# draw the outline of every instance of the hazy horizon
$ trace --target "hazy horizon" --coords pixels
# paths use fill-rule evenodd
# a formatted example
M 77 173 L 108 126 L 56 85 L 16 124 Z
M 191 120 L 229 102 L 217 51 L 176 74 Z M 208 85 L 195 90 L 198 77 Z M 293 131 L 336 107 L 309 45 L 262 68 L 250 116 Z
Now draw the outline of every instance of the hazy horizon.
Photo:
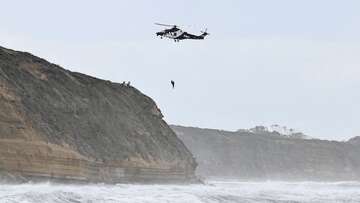
M 283 125 L 303 132 L 311 137 L 334 140 L 346 140 L 355 136 L 360 136 L 360 106 L 355 104 L 360 103 L 360 66 L 359 14 L 360 2 L 355 0 L 339 1 L 309 1 L 290 2 L 285 0 L 265 1 L 208 1 L 202 0 L 176 2 L 160 1 L 152 2 L 141 0 L 120 2 L 113 0 L 102 2 L 80 0 L 75 2 L 67 0 L 56 2 L 41 0 L 26 2 L 15 0 L 2 3 L 3 7 L 0 31 L 0 46 L 12 49 L 30 52 L 49 61 L 72 71 L 80 72 L 114 82 L 131 81 L 132 85 L 154 99 L 162 111 L 167 122 L 172 124 L 217 129 L 234 130 L 262 125 L 268 126 L 274 124 Z M 206 27 L 211 35 L 205 41 L 183 41 L 177 44 L 170 40 L 159 39 L 154 34 L 163 28 L 153 24 L 156 22 L 183 25 L 183 28 L 196 34 Z M 172 90 L 170 84 L 172 78 L 176 83 L 176 88 Z

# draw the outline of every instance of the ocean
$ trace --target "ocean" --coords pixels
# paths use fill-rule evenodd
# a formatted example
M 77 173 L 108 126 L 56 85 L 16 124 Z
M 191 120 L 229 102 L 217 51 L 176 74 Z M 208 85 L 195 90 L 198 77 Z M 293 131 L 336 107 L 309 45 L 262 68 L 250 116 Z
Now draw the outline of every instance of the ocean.
M 107 185 L 100 184 L 92 185 L 68 185 L 45 183 L 12 185 L 0 184 L 0 203 L 116 203 L 120 202 L 133 203 L 217 203 L 221 202 L 226 203 L 254 203 L 252 202 L 271 203 L 316 203 L 320 202 L 329 203 L 339 203 L 343 202 L 350 203 L 360 203 L 360 182 L 341 182 L 331 183 L 309 182 L 299 182 L 295 183 L 285 182 L 250 182 L 228 181 L 210 181 L 203 185 L 198 184 L 188 185 L 147 185 L 129 184 Z

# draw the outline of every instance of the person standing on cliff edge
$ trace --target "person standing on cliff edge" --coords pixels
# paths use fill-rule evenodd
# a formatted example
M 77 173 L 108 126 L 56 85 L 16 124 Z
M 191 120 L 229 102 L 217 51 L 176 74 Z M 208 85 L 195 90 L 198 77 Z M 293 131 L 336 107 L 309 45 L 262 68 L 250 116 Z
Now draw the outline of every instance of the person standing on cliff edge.
M 173 90 L 175 87 L 175 83 L 172 79 L 171 81 L 171 83 Z

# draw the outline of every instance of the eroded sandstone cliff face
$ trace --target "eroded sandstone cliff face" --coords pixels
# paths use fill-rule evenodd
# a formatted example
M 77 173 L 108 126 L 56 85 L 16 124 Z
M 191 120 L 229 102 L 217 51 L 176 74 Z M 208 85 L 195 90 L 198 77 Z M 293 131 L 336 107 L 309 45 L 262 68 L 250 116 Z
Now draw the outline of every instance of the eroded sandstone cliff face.
M 71 180 L 103 182 L 140 181 L 168 181 L 173 180 L 184 181 L 192 179 L 196 165 L 192 155 L 165 122 L 160 111 L 152 99 L 144 95 L 133 87 L 102 80 L 78 73 L 71 72 L 28 53 L 14 51 L 0 47 L 0 175 L 9 179 L 15 178 L 25 180 L 42 178 L 67 179 Z
M 177 126 L 172 126 L 173 129 L 195 156 L 199 165 L 197 171 L 198 175 L 205 177 L 228 178 L 237 178 L 247 180 L 276 180 L 317 181 L 349 181 L 360 180 L 360 148 L 358 144 L 358 138 L 351 139 L 349 142 L 341 142 L 311 139 L 295 139 L 269 132 L 265 133 L 249 132 L 242 131 L 232 132 L 219 130 Z

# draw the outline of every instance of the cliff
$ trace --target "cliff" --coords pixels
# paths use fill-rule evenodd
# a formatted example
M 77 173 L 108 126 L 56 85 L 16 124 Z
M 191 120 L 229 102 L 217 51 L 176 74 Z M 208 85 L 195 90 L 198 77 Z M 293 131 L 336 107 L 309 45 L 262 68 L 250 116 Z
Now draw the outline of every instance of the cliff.
M 197 174 L 204 177 L 227 178 L 235 178 L 247 180 L 274 180 L 297 181 L 349 181 L 360 180 L 360 149 L 358 145 L 358 139 L 352 139 L 348 142 L 341 142 L 312 139 L 297 139 L 283 136 L 276 132 L 267 132 L 255 133 L 258 131 L 241 131 L 233 132 L 209 129 L 205 129 L 177 126 L 172 126 L 173 129 L 194 155 L 199 165 L 197 170 Z
M 347 142 L 350 144 L 356 145 L 360 145 L 360 136 L 357 136 L 352 138 Z
M 116 182 L 137 181 L 141 182 L 152 181 L 164 182 L 171 181 L 188 181 L 193 179 L 196 164 L 191 154 L 162 118 L 162 114 L 152 99 L 144 95 L 134 87 L 102 80 L 79 73 L 71 72 L 28 53 L 15 51 L 0 47 L 0 175 L 3 179 L 18 180 L 54 179 L 83 181 L 88 182 Z

